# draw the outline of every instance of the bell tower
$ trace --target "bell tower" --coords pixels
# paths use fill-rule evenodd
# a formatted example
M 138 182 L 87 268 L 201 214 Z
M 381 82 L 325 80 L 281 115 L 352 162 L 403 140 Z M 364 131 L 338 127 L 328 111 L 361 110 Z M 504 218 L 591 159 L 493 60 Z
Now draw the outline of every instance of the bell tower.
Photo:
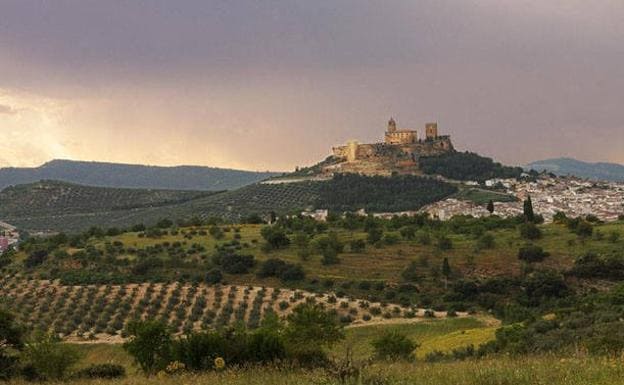
M 395 120 L 391 117 L 389 121 L 388 120 L 388 125 L 387 132 L 392 133 L 397 131 L 396 124 Z
M 437 122 L 432 122 L 434 123 L 427 123 L 425 127 L 426 135 L 426 139 L 429 140 L 433 140 L 438 138 L 438 126 Z

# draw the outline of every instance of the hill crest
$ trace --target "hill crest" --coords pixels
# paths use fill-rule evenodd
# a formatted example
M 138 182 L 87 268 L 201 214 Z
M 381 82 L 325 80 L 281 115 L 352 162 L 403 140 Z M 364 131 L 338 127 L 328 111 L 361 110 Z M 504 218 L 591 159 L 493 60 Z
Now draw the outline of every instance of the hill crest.
M 39 167 L 25 168 L 0 168 L 0 189 L 14 185 L 33 183 L 42 180 L 55 180 L 78 184 L 103 187 L 184 190 L 207 190 L 211 191 L 236 189 L 279 174 L 272 172 L 258 172 L 200 166 L 154 166 L 88 161 L 80 161 L 57 159 L 45 163 Z

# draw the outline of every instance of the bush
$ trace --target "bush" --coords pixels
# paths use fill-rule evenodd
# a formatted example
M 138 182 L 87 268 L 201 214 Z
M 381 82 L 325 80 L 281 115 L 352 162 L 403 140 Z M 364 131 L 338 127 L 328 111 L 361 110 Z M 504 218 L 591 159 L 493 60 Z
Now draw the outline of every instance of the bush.
M 277 258 L 272 258 L 265 261 L 261 264 L 257 275 L 262 278 L 271 277 L 277 277 L 284 281 L 296 281 L 305 279 L 305 274 L 302 267 L 299 265 L 292 264 Z
M 533 240 L 541 238 L 542 234 L 541 230 L 532 222 L 527 222 L 520 225 L 519 228 L 520 233 L 521 237 L 529 240 Z
M 380 337 L 371 343 L 374 350 L 374 354 L 377 359 L 388 360 L 411 360 L 414 358 L 413 353 L 419 345 L 411 340 L 405 335 L 396 331 L 391 331 L 385 333 Z
M 481 250 L 482 249 L 491 249 L 495 247 L 495 240 L 493 235 L 489 233 L 484 233 L 477 241 L 477 248 Z
M 364 251 L 366 247 L 366 244 L 364 240 L 360 239 L 356 240 L 353 240 L 349 243 L 351 252 L 355 253 L 359 253 Z
M 76 372 L 75 377 L 79 378 L 96 379 L 110 379 L 121 378 L 125 376 L 126 372 L 124 367 L 120 365 L 114 364 L 95 364 L 80 370 Z
M 527 245 L 519 249 L 518 256 L 519 259 L 529 263 L 540 262 L 544 260 L 545 258 L 549 256 L 549 253 L 544 251 L 541 247 L 534 245 Z
M 61 380 L 65 378 L 69 370 L 79 359 L 79 355 L 73 346 L 61 343 L 58 338 L 50 334 L 36 335 L 35 340 L 26 344 L 23 354 L 26 365 L 32 369 L 37 378 L 48 380 Z
M 48 256 L 48 252 L 45 250 L 36 250 L 28 255 L 28 257 L 24 260 L 24 264 L 26 268 L 33 268 L 40 265 L 46 260 Z
M 7 380 L 14 374 L 17 369 L 17 362 L 18 364 L 17 353 L 23 348 L 22 337 L 22 330 L 16 325 L 13 315 L 0 308 L 0 380 Z
M 252 268 L 255 264 L 255 260 L 253 255 L 242 255 L 236 254 L 228 251 L 217 253 L 217 255 L 212 259 L 214 263 L 221 266 L 224 272 L 230 274 L 244 274 L 248 273 L 250 268 Z
M 444 235 L 440 235 L 437 239 L 436 247 L 440 250 L 443 251 L 449 250 L 453 248 L 453 244 L 451 239 Z
M 287 247 L 290 243 L 290 239 L 286 235 L 286 234 L 281 228 L 274 226 L 266 226 L 261 229 L 261 234 L 264 239 L 269 250 L 273 249 L 277 249 Z
M 167 325 L 159 321 L 133 321 L 128 324 L 126 328 L 125 334 L 131 337 L 123 346 L 126 351 L 130 354 L 145 373 L 151 374 L 164 369 L 170 361 L 171 354 L 172 340 L 171 333 Z
M 223 275 L 220 269 L 214 268 L 207 272 L 205 278 L 205 282 L 209 284 L 216 284 L 221 282 L 223 278 Z

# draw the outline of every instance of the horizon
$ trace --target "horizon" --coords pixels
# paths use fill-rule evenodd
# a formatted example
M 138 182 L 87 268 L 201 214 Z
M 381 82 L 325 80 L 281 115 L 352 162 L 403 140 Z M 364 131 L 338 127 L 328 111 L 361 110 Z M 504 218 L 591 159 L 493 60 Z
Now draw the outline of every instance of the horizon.
M 0 5 L 0 118 L 3 139 L 0 145 L 0 167 L 34 167 L 52 159 L 65 158 L 87 161 L 168 166 L 188 165 L 251 170 L 291 170 L 323 160 L 334 147 L 354 138 L 363 143 L 379 141 L 388 118 L 394 115 L 400 127 L 422 130 L 426 121 L 438 121 L 441 133 L 450 134 L 457 149 L 475 152 L 509 165 L 523 165 L 537 160 L 564 157 L 624 165 L 624 112 L 618 104 L 624 97 L 623 2 L 612 0 L 591 4 L 578 0 L 527 1 L 523 2 L 484 0 L 469 2 L 399 0 L 391 5 L 344 0 L 330 3 L 241 1 L 234 4 L 215 1 L 155 2 L 148 5 L 112 3 L 89 4 L 61 1 L 50 4 L 27 0 L 10 0 Z
M 54 158 L 32 166 L 6 166 L 0 165 L 0 169 L 19 168 L 38 168 L 55 161 L 94 163 L 118 165 L 136 166 L 169 168 L 184 167 L 201 167 L 237 171 L 264 173 L 286 173 L 294 171 L 292 170 L 270 170 L 237 168 L 219 167 L 207 165 L 193 164 L 169 164 L 169 165 L 142 163 L 131 163 L 100 160 L 90 160 L 62 158 Z M 571 160 L 589 164 L 606 164 L 624 166 L 622 163 L 601 161 L 592 161 L 562 156 L 552 158 L 540 159 L 525 163 L 526 164 L 503 164 L 507 166 L 525 167 L 533 163 L 538 163 L 553 160 Z M 306 167 L 311 165 L 302 165 Z M 496 162 L 498 160 L 492 159 Z

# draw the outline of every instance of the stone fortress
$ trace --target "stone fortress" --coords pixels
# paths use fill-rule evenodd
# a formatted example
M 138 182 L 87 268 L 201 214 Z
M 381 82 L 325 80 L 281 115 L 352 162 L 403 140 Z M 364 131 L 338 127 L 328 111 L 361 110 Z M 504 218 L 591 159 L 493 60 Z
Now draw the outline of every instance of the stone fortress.
M 420 157 L 435 156 L 454 151 L 450 136 L 446 135 L 438 135 L 438 123 L 426 123 L 425 128 L 425 137 L 420 139 L 416 130 L 406 129 L 398 129 L 395 120 L 391 118 L 388 123 L 384 143 L 361 144 L 356 141 L 350 141 L 346 145 L 333 148 L 333 161 L 322 169 L 324 174 L 342 173 L 358 173 L 366 175 L 418 174 L 422 173 L 419 168 L 418 161 Z

